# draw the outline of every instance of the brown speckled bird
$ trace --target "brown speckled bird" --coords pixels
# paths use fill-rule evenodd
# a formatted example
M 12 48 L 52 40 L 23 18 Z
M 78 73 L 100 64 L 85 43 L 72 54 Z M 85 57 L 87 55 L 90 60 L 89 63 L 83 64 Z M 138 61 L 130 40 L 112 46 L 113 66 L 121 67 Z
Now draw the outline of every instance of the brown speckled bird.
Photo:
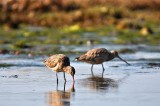
M 103 76 L 104 70 L 105 70 L 103 66 L 103 62 L 112 60 L 113 59 L 116 57 L 123 61 L 129 65 L 131 64 L 128 63 L 119 56 L 117 51 L 114 50 L 110 51 L 109 51 L 104 48 L 94 48 L 96 49 L 92 49 L 87 52 L 86 53 L 81 55 L 81 56 L 75 58 L 75 61 L 82 61 L 93 65 L 91 67 L 92 77 L 93 75 L 93 71 L 92 71 L 94 63 L 95 64 L 102 64 L 103 71 L 102 74 L 102 78 Z
M 64 79 L 66 83 L 65 72 L 71 75 L 73 79 L 73 83 L 74 81 L 75 70 L 74 67 L 70 66 L 70 61 L 68 57 L 66 55 L 62 54 L 56 54 L 49 57 L 49 58 L 44 61 L 45 65 L 52 70 L 56 72 L 57 82 L 58 84 L 58 77 L 57 73 L 59 72 L 63 72 L 64 74 Z

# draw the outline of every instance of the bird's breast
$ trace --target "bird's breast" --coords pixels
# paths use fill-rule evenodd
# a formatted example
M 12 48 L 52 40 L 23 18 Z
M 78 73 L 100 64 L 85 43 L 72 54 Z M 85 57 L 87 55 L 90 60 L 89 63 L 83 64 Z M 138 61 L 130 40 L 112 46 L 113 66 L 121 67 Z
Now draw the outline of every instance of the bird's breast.
M 102 64 L 105 60 L 102 58 L 96 58 L 92 59 L 89 59 L 84 61 L 90 64 Z

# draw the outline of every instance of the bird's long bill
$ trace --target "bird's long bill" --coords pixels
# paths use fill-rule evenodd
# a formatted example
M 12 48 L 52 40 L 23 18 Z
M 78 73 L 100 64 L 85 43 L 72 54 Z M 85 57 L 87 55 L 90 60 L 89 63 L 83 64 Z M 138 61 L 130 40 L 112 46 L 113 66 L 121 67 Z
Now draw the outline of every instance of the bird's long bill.
M 75 92 L 74 83 L 73 81 L 71 91 L 74 92 Z
M 75 82 L 74 78 L 74 74 L 72 77 L 73 83 Z
M 123 60 L 120 56 L 116 56 L 121 60 L 123 61 L 127 64 L 130 65 L 127 61 Z

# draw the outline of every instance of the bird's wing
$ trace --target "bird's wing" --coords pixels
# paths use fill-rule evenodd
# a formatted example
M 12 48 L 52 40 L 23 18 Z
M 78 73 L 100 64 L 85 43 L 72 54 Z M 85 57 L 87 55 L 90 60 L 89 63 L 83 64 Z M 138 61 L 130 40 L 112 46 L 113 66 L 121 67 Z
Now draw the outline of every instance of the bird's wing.
M 62 54 L 55 54 L 57 55 L 53 55 L 47 59 L 45 61 L 46 66 L 50 67 L 51 68 L 55 67 L 58 63 L 60 68 L 61 66 L 61 68 L 65 66 L 69 66 L 70 65 L 70 61 L 68 57 Z
M 109 51 L 103 48 L 99 48 L 97 49 L 92 49 L 87 52 L 86 55 L 91 58 L 106 58 L 104 59 L 108 58 L 109 54 Z
M 52 56 L 45 60 L 45 62 L 44 62 L 46 66 L 47 66 L 51 68 L 55 67 L 59 62 L 60 60 L 59 56 L 58 58 L 57 55 L 52 55 Z

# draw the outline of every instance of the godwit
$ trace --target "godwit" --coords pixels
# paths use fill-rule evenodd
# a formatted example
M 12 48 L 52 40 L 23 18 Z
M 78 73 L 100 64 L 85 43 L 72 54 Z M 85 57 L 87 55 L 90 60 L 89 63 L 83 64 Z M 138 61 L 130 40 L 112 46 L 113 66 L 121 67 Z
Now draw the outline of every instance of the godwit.
M 102 64 L 103 71 L 102 74 L 102 78 L 103 76 L 104 70 L 105 70 L 103 66 L 103 62 L 112 60 L 113 59 L 116 57 L 123 61 L 127 64 L 130 65 L 129 63 L 128 63 L 119 56 L 117 51 L 114 50 L 110 51 L 109 51 L 104 48 L 95 48 L 97 49 L 92 49 L 87 52 L 86 53 L 81 55 L 81 56 L 75 58 L 75 61 L 82 61 L 87 63 L 92 64 L 91 69 L 92 76 L 93 76 L 93 72 L 92 68 L 93 70 L 93 65 L 96 64 Z
M 59 72 L 63 72 L 64 76 L 64 79 L 66 83 L 65 72 L 71 75 L 74 83 L 74 79 L 75 71 L 74 67 L 70 66 L 70 61 L 68 57 L 66 55 L 62 54 L 56 54 L 54 55 L 53 55 L 44 61 L 45 65 L 52 70 L 56 72 L 57 84 L 58 84 L 58 74 L 57 73 Z

